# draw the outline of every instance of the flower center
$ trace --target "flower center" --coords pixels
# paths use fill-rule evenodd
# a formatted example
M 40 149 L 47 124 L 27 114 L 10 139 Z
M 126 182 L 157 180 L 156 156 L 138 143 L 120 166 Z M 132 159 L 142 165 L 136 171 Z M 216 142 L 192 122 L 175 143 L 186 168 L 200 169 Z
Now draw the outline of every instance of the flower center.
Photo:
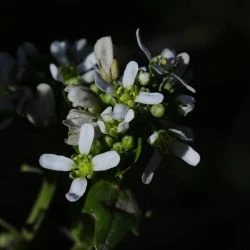
M 135 103 L 135 97 L 139 94 L 139 90 L 137 86 L 134 85 L 126 88 L 125 88 L 122 86 L 117 87 L 115 91 L 116 97 L 118 101 L 118 103 L 122 103 L 130 107 L 134 107 Z
M 117 120 L 111 118 L 111 116 L 108 120 L 104 121 L 107 134 L 108 134 L 113 137 L 117 137 L 117 129 L 120 122 L 120 120 Z
M 75 164 L 75 166 L 70 172 L 70 178 L 74 179 L 75 178 L 82 177 L 80 178 L 86 177 L 90 178 L 92 176 L 93 172 L 92 157 L 88 155 L 74 155 L 72 158 Z
M 73 66 L 61 66 L 59 69 L 64 82 L 65 82 L 66 85 L 72 85 L 79 84 L 80 82 L 80 78 L 75 67 Z

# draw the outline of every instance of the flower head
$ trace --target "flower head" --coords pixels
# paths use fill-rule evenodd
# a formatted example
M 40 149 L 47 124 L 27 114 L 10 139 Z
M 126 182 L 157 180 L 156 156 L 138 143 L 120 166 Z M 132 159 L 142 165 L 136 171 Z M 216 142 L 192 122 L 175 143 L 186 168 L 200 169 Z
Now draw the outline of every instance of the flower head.
M 101 119 L 98 120 L 97 123 L 100 129 L 103 134 L 108 134 L 112 136 L 116 136 L 120 133 L 124 133 L 129 127 L 129 122 L 131 122 L 134 118 L 134 111 L 127 106 L 123 104 L 116 104 L 113 108 L 111 107 L 107 107 L 101 114 Z
M 94 78 L 94 67 L 96 66 L 97 62 L 95 58 L 94 53 L 92 52 L 86 56 L 87 44 L 87 39 L 78 39 L 72 46 L 66 41 L 56 41 L 52 42 L 50 46 L 50 50 L 52 55 L 56 60 L 59 65 L 54 64 L 50 64 L 50 71 L 53 78 L 58 81 L 62 82 L 66 85 L 78 84 L 82 82 L 89 83 L 93 82 Z
M 53 154 L 44 154 L 40 156 L 39 162 L 42 167 L 53 170 L 60 171 L 70 171 L 70 176 L 73 180 L 69 191 L 66 195 L 67 200 L 71 202 L 76 201 L 81 198 L 86 190 L 87 184 L 87 178 L 91 178 L 94 171 L 101 171 L 110 169 L 117 166 L 120 161 L 120 155 L 115 151 L 109 151 L 93 156 L 91 153 L 91 149 L 95 135 L 94 128 L 92 124 L 84 124 L 81 128 L 79 139 L 79 155 L 74 155 L 71 159 L 67 157 Z

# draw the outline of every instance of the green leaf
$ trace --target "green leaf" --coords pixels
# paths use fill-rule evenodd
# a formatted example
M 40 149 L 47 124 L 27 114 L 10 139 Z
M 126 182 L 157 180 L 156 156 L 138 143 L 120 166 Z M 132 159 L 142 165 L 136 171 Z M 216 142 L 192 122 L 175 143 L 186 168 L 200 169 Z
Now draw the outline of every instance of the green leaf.
M 75 225 L 73 225 L 72 236 L 73 239 L 75 244 L 74 245 L 72 249 L 73 250 L 83 250 L 81 249 L 88 250 L 92 250 L 93 248 L 93 242 L 95 226 L 95 221 L 93 217 L 89 214 L 83 212 L 83 213 L 80 214 L 75 223 Z
M 87 195 L 83 211 L 92 215 L 95 219 L 95 229 L 93 242 L 96 250 L 108 250 L 112 249 L 123 239 L 126 234 L 130 231 L 137 233 L 137 227 L 139 216 L 139 210 L 136 202 L 129 190 L 121 190 L 117 184 L 105 181 L 99 181 L 92 186 Z
M 135 153 L 135 158 L 134 163 L 137 162 L 140 156 L 142 149 L 142 138 L 140 138 L 142 137 L 138 138 L 138 143 Z

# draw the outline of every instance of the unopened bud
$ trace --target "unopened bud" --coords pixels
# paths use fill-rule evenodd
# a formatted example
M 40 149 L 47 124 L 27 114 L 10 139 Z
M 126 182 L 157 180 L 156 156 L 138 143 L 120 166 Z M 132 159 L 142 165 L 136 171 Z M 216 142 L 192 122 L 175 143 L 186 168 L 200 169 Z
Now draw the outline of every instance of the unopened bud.
M 125 149 L 129 150 L 133 148 L 134 146 L 134 138 L 131 136 L 126 135 L 126 137 L 125 135 L 122 139 L 122 145 Z
M 152 105 L 150 109 L 151 114 L 155 117 L 158 118 L 164 117 L 163 116 L 165 112 L 165 108 L 163 104 L 155 104 L 157 105 Z

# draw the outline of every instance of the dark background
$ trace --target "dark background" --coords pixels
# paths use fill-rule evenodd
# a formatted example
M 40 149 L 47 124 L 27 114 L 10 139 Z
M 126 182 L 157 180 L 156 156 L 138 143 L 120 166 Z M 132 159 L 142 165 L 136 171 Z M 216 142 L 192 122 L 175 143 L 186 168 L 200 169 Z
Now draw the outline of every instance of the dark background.
M 250 155 L 249 141 L 250 115 L 249 62 L 250 40 L 250 1 L 184 0 L 174 1 L 164 0 L 134 1 L 111 1 L 47 0 L 34 2 L 10 0 L 1 2 L 0 29 L 0 49 L 15 55 L 17 46 L 24 41 L 34 42 L 40 50 L 46 52 L 52 40 L 67 38 L 73 41 L 85 36 L 93 44 L 102 35 L 111 35 L 115 44 L 126 60 L 134 59 L 144 63 L 145 59 L 137 46 L 135 38 L 135 29 L 140 27 L 142 36 L 148 48 L 156 55 L 165 47 L 174 48 L 177 52 L 186 51 L 191 55 L 191 65 L 194 70 L 193 84 L 197 91 L 197 105 L 194 111 L 185 121 L 185 125 L 193 127 L 195 134 L 194 148 L 201 154 L 201 162 L 197 168 L 189 167 L 177 160 L 158 171 L 152 185 L 143 186 L 138 178 L 138 190 L 134 190 L 140 202 L 153 212 L 152 217 L 143 221 L 140 237 L 130 237 L 120 245 L 117 249 L 226 249 L 245 250 L 250 249 Z M 53 127 L 47 132 L 37 129 L 20 119 L 16 124 L 0 134 L 2 169 L 0 177 L 0 215 L 17 226 L 21 226 L 27 215 L 40 183 L 39 178 L 24 175 L 18 172 L 18 167 L 24 162 L 35 164 L 40 154 L 47 150 L 66 151 L 68 147 L 61 145 L 63 139 L 59 135 L 67 131 L 62 127 L 60 132 Z M 41 230 L 41 234 L 35 242 L 33 249 L 52 249 L 51 244 L 63 249 L 69 249 L 70 243 L 58 229 L 68 222 L 68 210 L 70 206 L 64 198 L 65 190 L 63 186 L 58 192 Z M 51 137 L 54 144 L 46 142 L 46 134 Z

